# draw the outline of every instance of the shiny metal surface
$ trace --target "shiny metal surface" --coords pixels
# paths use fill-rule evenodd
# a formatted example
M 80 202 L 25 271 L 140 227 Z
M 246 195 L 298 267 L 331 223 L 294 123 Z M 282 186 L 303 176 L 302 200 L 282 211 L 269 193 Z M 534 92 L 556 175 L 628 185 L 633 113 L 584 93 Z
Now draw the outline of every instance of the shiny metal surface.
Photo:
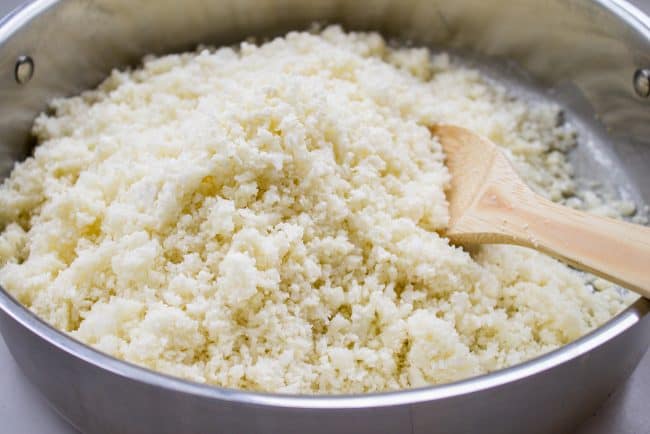
M 617 0 L 486 1 L 472 0 L 380 0 L 352 1 L 246 0 L 130 1 L 126 0 L 68 1 L 41 0 L 33 3 L 0 24 L 0 172 L 6 176 L 14 161 L 30 152 L 29 128 L 34 117 L 53 96 L 69 95 L 97 84 L 112 67 L 132 64 L 147 52 L 161 53 L 192 48 L 199 42 L 221 44 L 235 42 L 251 35 L 268 36 L 306 27 L 314 20 L 342 23 L 351 29 L 372 29 L 399 40 L 445 48 L 503 65 L 505 57 L 516 62 L 518 75 L 537 81 L 547 96 L 567 106 L 569 117 L 582 129 L 582 143 L 576 154 L 578 172 L 600 174 L 599 180 L 613 179 L 621 194 L 650 203 L 650 101 L 637 97 L 631 78 L 637 69 L 650 67 L 650 20 L 626 2 Z M 0 329 L 16 361 L 59 412 L 84 432 L 100 433 L 131 432 L 175 433 L 179 432 L 386 433 L 556 433 L 567 432 L 589 414 L 634 367 L 650 342 L 650 302 L 642 300 L 597 331 L 553 353 L 507 370 L 453 384 L 395 393 L 336 397 L 310 397 L 250 393 L 202 386 L 160 375 L 102 355 L 48 327 L 0 290 Z M 30 55 L 39 68 L 28 83 L 20 86 L 14 78 L 15 59 L 21 55 Z
M 20 84 L 25 84 L 32 78 L 34 71 L 34 63 L 30 56 L 19 56 L 16 62 L 15 71 L 15 77 L 16 81 Z
M 634 78 L 634 84 L 635 90 L 638 96 L 645 98 L 650 97 L 650 69 L 640 69 L 635 72 Z

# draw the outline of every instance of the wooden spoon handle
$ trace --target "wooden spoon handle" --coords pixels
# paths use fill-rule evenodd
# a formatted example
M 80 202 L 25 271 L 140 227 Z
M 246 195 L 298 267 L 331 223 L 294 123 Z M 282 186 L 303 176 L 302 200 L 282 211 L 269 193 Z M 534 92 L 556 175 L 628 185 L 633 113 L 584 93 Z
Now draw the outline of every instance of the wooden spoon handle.
M 533 197 L 536 206 L 530 208 L 530 212 L 536 214 L 536 220 L 528 224 L 534 241 L 536 238 L 544 251 L 565 261 L 579 269 L 585 270 L 635 291 L 650 299 L 650 228 L 613 219 L 592 215 L 561 206 L 535 195 Z
M 501 242 L 512 243 L 534 248 L 562 260 L 579 269 L 587 271 L 632 290 L 650 299 L 650 228 L 607 218 L 592 215 L 553 203 L 529 191 L 516 195 L 516 201 L 511 201 L 507 211 L 502 213 L 491 213 L 496 219 L 492 224 L 499 228 L 493 240 L 483 242 Z

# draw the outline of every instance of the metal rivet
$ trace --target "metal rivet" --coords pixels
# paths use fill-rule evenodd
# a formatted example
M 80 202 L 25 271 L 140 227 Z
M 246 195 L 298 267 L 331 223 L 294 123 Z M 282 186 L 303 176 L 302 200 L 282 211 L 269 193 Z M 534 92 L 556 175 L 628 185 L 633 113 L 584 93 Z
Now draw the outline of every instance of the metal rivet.
M 25 84 L 30 81 L 34 73 L 34 62 L 30 56 L 20 55 L 17 60 L 15 67 L 15 77 L 16 81 L 20 84 Z
M 645 98 L 650 97 L 650 69 L 638 69 L 634 75 L 634 88 L 638 96 Z

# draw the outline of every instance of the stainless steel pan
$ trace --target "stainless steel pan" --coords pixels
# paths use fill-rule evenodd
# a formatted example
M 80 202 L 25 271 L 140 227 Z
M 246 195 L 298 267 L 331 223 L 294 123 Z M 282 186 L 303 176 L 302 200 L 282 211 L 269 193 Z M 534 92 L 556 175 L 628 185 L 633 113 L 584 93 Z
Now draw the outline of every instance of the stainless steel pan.
M 251 35 L 267 36 L 305 27 L 315 20 L 343 23 L 348 29 L 375 30 L 407 42 L 451 49 L 487 66 L 487 72 L 515 76 L 514 84 L 526 92 L 558 100 L 568 108 L 567 115 L 581 128 L 581 143 L 573 158 L 579 172 L 594 176 L 623 195 L 650 204 L 650 99 L 645 97 L 645 75 L 650 67 L 650 19 L 623 0 L 519 0 L 357 0 L 211 0 L 160 1 L 104 0 L 41 0 L 28 5 L 0 23 L 0 174 L 5 177 L 14 161 L 24 158 L 30 150 L 29 129 L 34 117 L 52 97 L 73 94 L 97 84 L 112 67 L 134 64 L 145 53 L 160 53 L 190 49 L 198 43 L 230 44 Z M 358 396 L 314 397 L 253 393 L 203 386 L 164 376 L 105 356 L 47 326 L 0 289 L 0 330 L 20 367 L 62 415 L 82 431 L 90 433 L 474 433 L 567 433 L 588 414 L 630 373 L 650 343 L 650 301 L 640 300 L 606 325 L 570 345 L 526 363 L 491 374 L 451 384 L 401 392 Z

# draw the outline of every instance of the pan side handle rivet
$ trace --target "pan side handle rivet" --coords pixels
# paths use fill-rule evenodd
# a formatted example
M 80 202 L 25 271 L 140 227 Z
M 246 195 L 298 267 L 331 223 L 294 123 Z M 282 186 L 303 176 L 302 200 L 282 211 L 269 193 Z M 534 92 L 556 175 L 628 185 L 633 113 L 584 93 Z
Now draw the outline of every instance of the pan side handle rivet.
M 644 98 L 648 98 L 650 95 L 650 69 L 644 68 L 637 70 L 634 75 L 634 88 L 637 95 Z
M 30 81 L 33 76 L 34 72 L 34 61 L 30 56 L 22 55 L 16 60 L 15 71 L 15 78 L 17 83 L 21 84 L 25 84 Z

